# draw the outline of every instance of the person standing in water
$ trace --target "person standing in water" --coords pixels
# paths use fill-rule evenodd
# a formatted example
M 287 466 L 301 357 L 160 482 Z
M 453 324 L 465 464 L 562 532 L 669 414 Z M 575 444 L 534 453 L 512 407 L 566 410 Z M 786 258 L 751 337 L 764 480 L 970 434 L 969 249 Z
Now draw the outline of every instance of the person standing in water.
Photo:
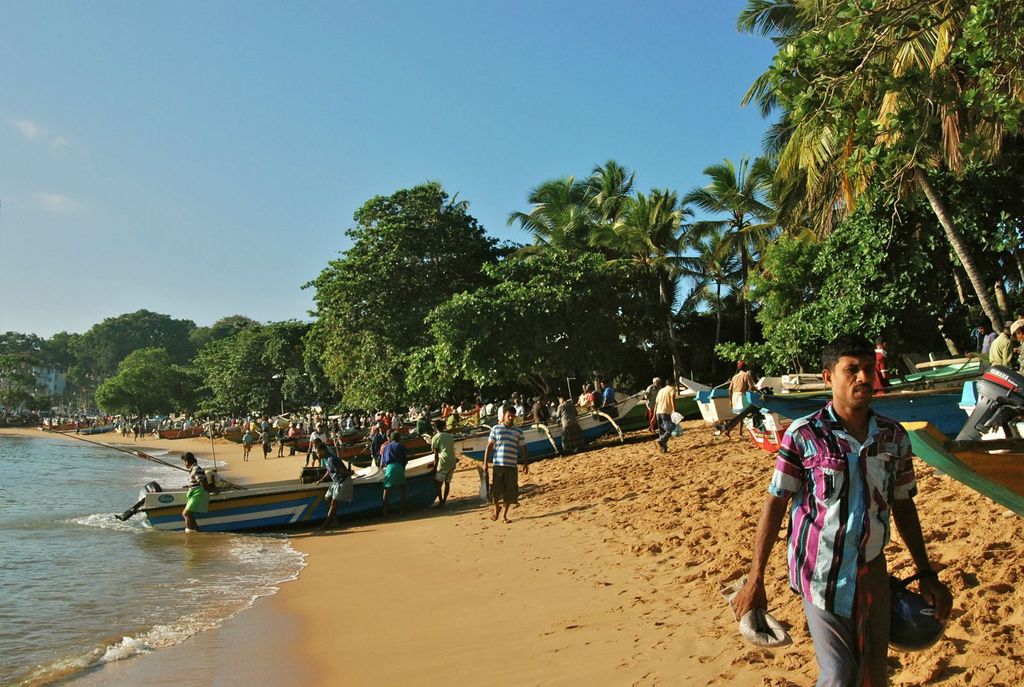
M 186 527 L 185 533 L 199 532 L 199 528 L 194 515 L 196 513 L 204 514 L 208 511 L 210 493 L 217 493 L 216 488 L 209 482 L 203 469 L 199 465 L 194 455 L 190 452 L 186 452 L 182 457 L 189 474 L 188 490 L 186 500 L 186 505 L 182 512 Z

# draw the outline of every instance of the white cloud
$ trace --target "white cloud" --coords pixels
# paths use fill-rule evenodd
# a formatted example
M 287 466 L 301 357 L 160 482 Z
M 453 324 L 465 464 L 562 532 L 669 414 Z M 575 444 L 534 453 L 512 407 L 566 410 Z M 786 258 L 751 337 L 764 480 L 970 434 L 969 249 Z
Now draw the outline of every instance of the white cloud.
M 77 201 L 70 197 L 62 194 L 39 191 L 34 194 L 34 199 L 39 206 L 48 211 L 63 214 L 71 214 L 79 212 L 82 208 L 81 204 Z
M 26 139 L 32 141 L 41 141 L 46 143 L 52 152 L 59 152 L 69 147 L 70 141 L 67 137 L 49 132 L 45 127 L 38 122 L 28 119 L 10 120 L 11 125 Z
M 34 121 L 25 119 L 27 120 L 12 120 L 11 124 L 26 138 L 30 140 L 34 140 L 45 136 L 47 132 L 40 124 Z

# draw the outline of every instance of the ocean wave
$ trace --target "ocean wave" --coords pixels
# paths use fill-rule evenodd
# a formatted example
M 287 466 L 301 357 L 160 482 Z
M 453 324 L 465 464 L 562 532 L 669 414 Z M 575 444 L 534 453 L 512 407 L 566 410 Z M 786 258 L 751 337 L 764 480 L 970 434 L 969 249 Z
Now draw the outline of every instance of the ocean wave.
M 127 532 L 133 532 L 144 531 L 144 527 L 141 519 L 134 521 L 130 520 L 126 521 L 121 521 L 116 518 L 113 513 L 98 513 L 85 516 L 69 518 L 63 521 L 70 524 Z
M 104 641 L 94 649 L 37 666 L 14 683 L 19 687 L 34 687 L 52 683 L 96 667 L 146 654 L 180 643 L 197 634 L 217 627 L 254 604 L 257 599 L 275 594 L 283 583 L 297 579 L 306 562 L 306 555 L 294 549 L 285 535 L 226 535 L 231 538 L 229 555 L 240 564 L 236 570 L 219 574 L 178 580 L 198 597 L 213 600 L 170 622 L 158 624 L 138 633 Z M 110 514 L 95 514 L 69 520 L 79 525 L 126 531 L 130 530 L 141 531 L 143 527 L 118 521 Z

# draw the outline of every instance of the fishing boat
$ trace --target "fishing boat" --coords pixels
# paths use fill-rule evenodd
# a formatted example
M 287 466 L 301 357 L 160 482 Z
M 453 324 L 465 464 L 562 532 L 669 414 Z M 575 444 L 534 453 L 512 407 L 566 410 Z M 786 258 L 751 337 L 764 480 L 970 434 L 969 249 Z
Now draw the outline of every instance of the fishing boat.
M 637 403 L 628 413 L 621 415 L 616 421 L 622 431 L 627 432 L 647 428 L 648 424 L 646 403 Z M 696 392 L 688 388 L 684 388 L 684 390 L 677 393 L 675 404 L 676 411 L 685 418 L 695 416 L 700 413 L 697 405 Z
M 776 413 L 770 412 L 761 412 L 755 417 L 748 417 L 744 419 L 744 427 L 754 444 L 763 450 L 774 453 L 780 449 L 783 436 L 792 422 L 790 418 L 785 418 Z
M 114 430 L 115 426 L 112 424 L 88 427 L 83 427 L 78 430 L 79 433 L 85 435 L 92 435 L 110 432 Z
M 1011 439 L 1007 440 L 993 439 L 969 444 L 950 440 L 946 435 L 928 422 L 904 422 L 904 426 L 909 434 L 915 456 L 945 474 L 1011 510 L 1018 515 L 1024 516 L 1024 441 Z
M 292 480 L 254 484 L 211 494 L 207 513 L 195 513 L 198 526 L 205 532 L 234 532 L 300 525 L 312 525 L 324 521 L 327 513 L 326 493 L 328 484 L 302 483 Z M 163 490 L 158 483 L 152 482 L 146 486 L 138 511 L 144 514 L 150 527 L 165 531 L 182 531 L 186 527 L 181 514 L 186 502 L 188 488 Z M 380 513 L 382 508 L 383 470 L 375 465 L 356 470 L 353 479 L 353 501 L 339 503 L 336 510 L 336 518 L 350 518 Z M 407 507 L 414 509 L 429 506 L 436 497 L 431 456 L 409 461 L 406 470 Z
M 196 425 L 186 429 L 178 428 L 172 429 L 158 430 L 158 438 L 172 440 L 179 439 L 200 437 L 204 435 L 206 429 L 201 425 Z
M 901 422 L 930 422 L 941 431 L 952 434 L 958 432 L 963 423 L 963 415 L 959 407 L 960 393 L 955 389 L 942 388 L 914 391 L 900 391 L 894 390 L 884 393 L 876 393 L 871 402 L 872 409 L 880 414 Z M 831 398 L 831 393 L 813 392 L 782 394 L 764 394 L 748 391 L 745 395 L 745 403 L 777 414 L 784 418 L 796 419 L 820 410 Z
M 560 454 L 562 447 L 562 427 L 557 423 L 520 427 L 524 435 L 527 454 L 527 462 L 531 462 Z M 579 417 L 578 421 L 586 444 L 617 428 L 617 423 L 600 413 L 588 413 Z M 488 430 L 466 436 L 455 441 L 456 451 L 469 458 L 482 461 L 489 437 Z M 638 404 L 643 404 L 639 394 L 628 397 L 617 404 L 620 416 L 626 416 Z

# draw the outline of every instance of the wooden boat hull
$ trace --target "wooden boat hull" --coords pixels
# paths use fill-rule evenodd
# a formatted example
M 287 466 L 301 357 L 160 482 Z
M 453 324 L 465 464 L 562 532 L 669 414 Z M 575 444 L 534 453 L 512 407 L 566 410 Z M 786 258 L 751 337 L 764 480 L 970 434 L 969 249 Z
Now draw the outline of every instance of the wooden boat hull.
M 921 460 L 1020 515 L 1024 517 L 1024 452 L 986 452 L 977 450 L 963 451 L 951 451 L 946 448 L 947 435 L 928 423 L 905 423 L 904 426 L 909 433 L 915 455 Z
M 244 490 L 223 491 L 210 497 L 208 513 L 196 514 L 197 523 L 204 532 L 238 532 L 301 525 L 312 525 L 324 521 L 327 512 L 326 493 L 328 484 L 302 484 L 296 481 L 248 485 Z M 383 470 L 373 467 L 357 471 L 353 480 L 353 501 L 339 503 L 336 513 L 338 519 L 352 518 L 381 512 L 383 489 Z M 146 494 L 142 510 L 152 528 L 165 531 L 181 531 L 186 527 L 181 514 L 186 502 L 187 490 L 179 489 Z M 422 458 L 410 462 L 407 468 L 407 507 L 414 509 L 429 506 L 436 497 L 431 458 Z M 393 507 L 398 507 L 398 493 L 391 497 Z
M 159 430 L 158 433 L 159 438 L 171 440 L 189 438 L 193 438 L 203 436 L 205 431 L 201 425 L 187 429 L 179 429 Z

